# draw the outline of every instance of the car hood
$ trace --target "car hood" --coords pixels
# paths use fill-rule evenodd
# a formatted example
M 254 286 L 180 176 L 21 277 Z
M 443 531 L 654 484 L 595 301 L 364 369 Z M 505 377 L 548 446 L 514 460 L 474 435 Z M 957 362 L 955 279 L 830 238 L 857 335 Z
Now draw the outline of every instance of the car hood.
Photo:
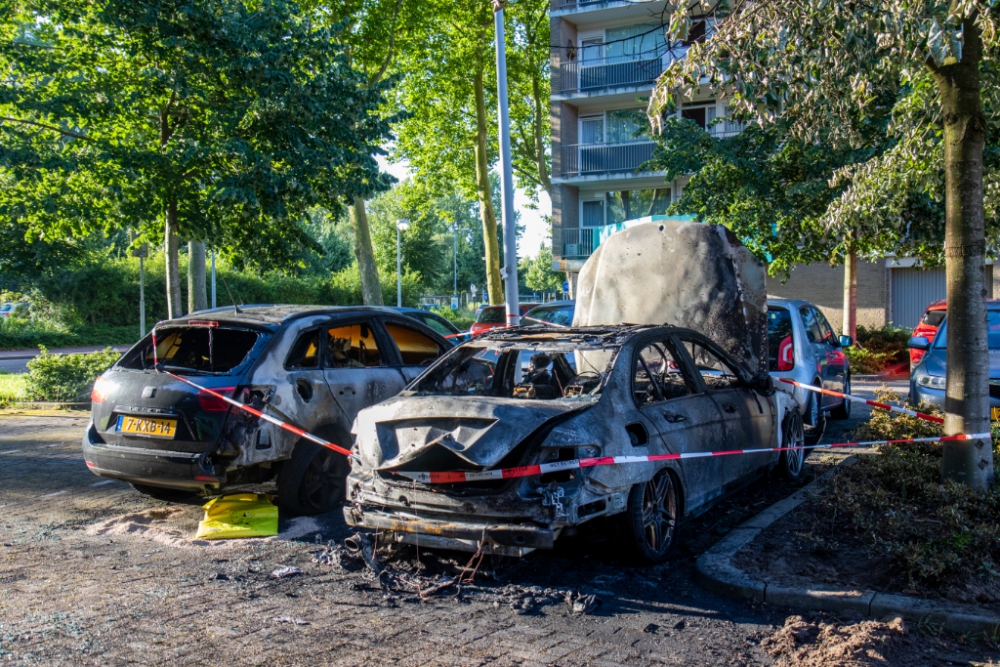
M 361 412 L 355 425 L 358 453 L 364 467 L 382 470 L 414 470 L 475 469 L 495 467 L 521 443 L 541 429 L 554 426 L 567 418 L 593 406 L 597 402 L 543 401 L 497 398 L 430 396 L 400 396 Z
M 946 348 L 931 347 L 925 354 L 917 371 L 919 373 L 934 376 L 946 376 Z M 991 381 L 1000 380 L 1000 350 L 991 350 L 989 352 L 989 377 Z

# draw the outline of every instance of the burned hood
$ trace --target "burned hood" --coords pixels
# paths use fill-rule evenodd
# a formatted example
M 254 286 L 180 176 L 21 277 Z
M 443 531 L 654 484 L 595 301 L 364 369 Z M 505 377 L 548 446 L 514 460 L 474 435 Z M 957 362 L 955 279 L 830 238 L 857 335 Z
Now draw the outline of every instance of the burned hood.
M 540 401 L 479 397 L 417 396 L 401 396 L 360 412 L 355 425 L 357 451 L 365 467 L 386 470 L 408 469 L 414 466 L 429 469 L 450 469 L 456 466 L 463 469 L 493 468 L 530 436 L 564 421 L 568 417 L 593 406 L 594 402 Z
M 765 271 L 763 266 L 730 231 L 722 226 L 672 220 L 663 220 L 632 225 L 604 240 L 587 261 L 579 275 L 574 326 L 633 324 L 667 324 L 694 329 L 708 336 L 752 371 L 765 370 L 767 358 L 766 341 L 767 328 Z

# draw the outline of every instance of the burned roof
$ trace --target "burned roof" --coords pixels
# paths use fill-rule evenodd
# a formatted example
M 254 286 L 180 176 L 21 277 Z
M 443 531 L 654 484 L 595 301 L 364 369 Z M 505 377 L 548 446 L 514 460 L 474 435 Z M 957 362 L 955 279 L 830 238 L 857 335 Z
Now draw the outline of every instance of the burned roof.
M 177 325 L 193 320 L 211 319 L 230 323 L 259 325 L 278 325 L 304 317 L 325 314 L 335 315 L 340 314 L 349 315 L 363 313 L 398 314 L 394 309 L 382 307 L 313 305 L 277 304 L 251 304 L 239 306 L 239 313 L 231 305 L 217 308 L 197 311 L 188 315 L 161 323 L 162 326 Z
M 529 343 L 543 343 L 590 344 L 596 347 L 605 346 L 621 346 L 629 336 L 637 333 L 663 327 L 674 329 L 668 325 L 641 325 L 621 324 L 623 325 L 605 326 L 561 327 L 549 326 L 524 326 L 492 329 L 474 338 L 471 343 L 481 342 L 514 343 L 520 342 Z

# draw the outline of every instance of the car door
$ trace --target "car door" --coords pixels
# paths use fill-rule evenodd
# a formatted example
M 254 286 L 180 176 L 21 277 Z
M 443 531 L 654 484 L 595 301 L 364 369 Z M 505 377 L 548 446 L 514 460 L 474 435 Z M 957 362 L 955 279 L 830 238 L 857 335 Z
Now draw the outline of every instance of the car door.
M 282 364 L 288 381 L 275 382 L 274 397 L 270 402 L 296 424 L 308 430 L 321 421 L 323 407 L 331 404 L 331 392 L 322 367 L 322 352 L 325 326 L 321 324 L 309 324 L 296 332 L 290 331 L 284 335 L 295 338 Z M 273 443 L 277 452 L 290 452 L 298 437 L 261 420 L 256 443 L 257 449 L 270 449 Z
M 333 397 L 344 411 L 348 419 L 353 422 L 359 411 L 393 396 L 400 392 L 405 385 L 404 377 L 395 361 L 391 343 L 380 329 L 374 317 L 361 319 L 331 322 L 324 327 L 323 373 Z
M 847 362 L 846 356 L 840 346 L 838 338 L 822 312 L 813 307 L 815 318 L 818 324 L 823 343 L 823 351 L 826 363 L 825 367 L 824 388 L 839 392 L 844 392 L 846 385 Z M 839 404 L 841 399 L 830 397 L 832 403 Z
M 407 384 L 414 379 L 436 360 L 444 351 L 450 347 L 443 339 L 410 323 L 394 319 L 385 319 L 383 323 L 389 338 L 394 346 L 395 359 L 393 363 L 397 365 Z
M 711 452 L 723 446 L 725 438 L 723 422 L 717 405 L 694 380 L 690 366 L 685 364 L 678 356 L 669 337 L 652 340 L 638 346 L 632 366 L 632 395 L 643 421 L 642 429 L 652 429 L 649 439 L 658 438 L 667 453 Z M 724 485 L 724 457 L 709 456 L 684 460 L 680 466 L 688 511 L 692 511 L 722 493 Z M 642 438 L 642 431 L 632 424 L 628 429 L 634 445 Z
M 770 401 L 756 393 L 732 359 L 708 341 L 695 336 L 680 336 L 683 349 L 687 354 L 708 394 L 718 406 L 725 430 L 725 445 L 722 449 L 735 450 L 771 447 L 773 424 Z M 774 456 L 769 454 L 742 454 L 723 457 L 726 482 L 731 484 L 755 473 L 758 468 L 769 465 Z

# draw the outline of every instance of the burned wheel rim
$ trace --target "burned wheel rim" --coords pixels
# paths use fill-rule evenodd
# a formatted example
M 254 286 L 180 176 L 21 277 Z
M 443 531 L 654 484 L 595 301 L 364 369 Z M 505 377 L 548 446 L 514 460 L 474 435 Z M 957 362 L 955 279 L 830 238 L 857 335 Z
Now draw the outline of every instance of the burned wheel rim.
M 300 489 L 300 501 L 303 506 L 314 512 L 323 511 L 332 507 L 343 495 L 343 481 L 337 473 L 333 452 L 324 448 L 316 453 L 305 472 Z
M 673 486 L 673 481 L 668 471 L 662 470 L 644 485 L 642 505 L 642 524 L 646 543 L 650 550 L 657 554 L 665 552 L 671 545 L 677 517 L 676 496 Z
M 804 429 L 801 419 L 795 418 L 791 418 L 789 422 L 786 435 L 786 446 L 791 447 L 802 447 L 805 443 Z M 793 477 L 798 475 L 801 471 L 804 465 L 805 449 L 789 449 L 784 452 L 786 461 L 787 472 Z

